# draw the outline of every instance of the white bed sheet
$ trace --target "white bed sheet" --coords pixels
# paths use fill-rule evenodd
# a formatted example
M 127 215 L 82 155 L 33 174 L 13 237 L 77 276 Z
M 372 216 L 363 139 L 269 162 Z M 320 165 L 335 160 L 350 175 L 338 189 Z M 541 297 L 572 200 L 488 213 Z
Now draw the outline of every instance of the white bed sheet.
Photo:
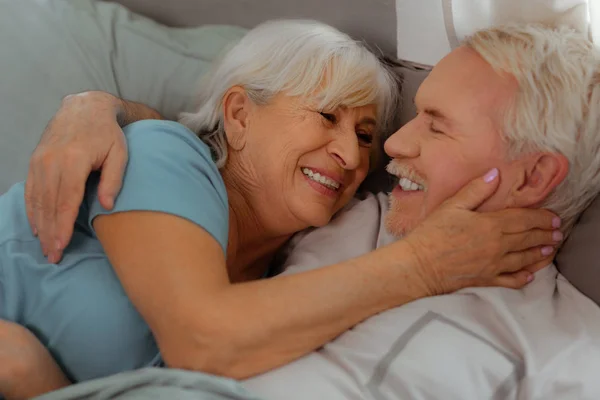
M 521 291 L 497 288 L 471 288 L 449 295 L 424 299 L 380 314 L 365 321 L 322 348 L 286 366 L 246 381 L 244 386 L 265 398 L 293 400 L 384 399 L 600 399 L 600 382 L 596 371 L 600 371 L 600 308 L 579 292 L 551 266 L 537 273 L 535 281 Z M 385 231 L 382 221 L 388 206 L 385 195 L 378 195 L 351 206 L 328 227 L 315 230 L 296 240 L 288 261 L 286 274 L 295 273 L 357 255 L 393 240 Z

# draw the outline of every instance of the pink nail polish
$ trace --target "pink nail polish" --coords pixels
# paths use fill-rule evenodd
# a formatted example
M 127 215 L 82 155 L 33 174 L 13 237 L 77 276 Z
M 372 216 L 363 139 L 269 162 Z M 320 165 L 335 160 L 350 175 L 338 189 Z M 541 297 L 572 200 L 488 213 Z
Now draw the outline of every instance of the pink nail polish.
M 554 231 L 552 235 L 552 237 L 555 242 L 559 242 L 562 241 L 563 237 L 563 235 L 561 231 Z
M 499 172 L 497 168 L 494 168 L 488 172 L 484 177 L 484 181 L 487 183 L 490 183 L 496 179 L 498 175 L 498 171 Z
M 541 249 L 541 252 L 543 256 L 547 256 L 551 254 L 554 250 L 554 248 L 550 246 L 546 246 Z
M 534 275 L 532 274 L 533 275 L 529 275 L 527 278 L 527 283 L 529 283 L 533 281 L 534 279 Z
M 553 228 L 560 228 L 561 224 L 561 219 L 558 217 L 554 217 L 552 221 L 552 224 Z

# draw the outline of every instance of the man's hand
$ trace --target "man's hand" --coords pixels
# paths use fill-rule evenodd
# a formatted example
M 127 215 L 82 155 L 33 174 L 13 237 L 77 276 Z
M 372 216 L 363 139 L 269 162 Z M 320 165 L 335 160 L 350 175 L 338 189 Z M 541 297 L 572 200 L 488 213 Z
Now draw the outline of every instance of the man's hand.
M 84 195 L 85 185 L 91 171 L 102 169 L 98 192 L 101 205 L 107 209 L 111 209 L 122 184 L 122 179 L 127 161 L 127 151 L 126 142 L 121 126 L 140 119 L 161 118 L 157 112 L 140 104 L 126 102 L 105 92 L 86 92 L 80 94 L 68 96 L 63 101 L 60 109 L 45 129 L 40 142 L 32 155 L 25 190 L 25 199 L 28 216 L 33 232 L 39 236 L 44 253 L 52 263 L 58 262 L 72 235 L 74 224 Z
M 30 331 L 20 325 L 0 320 L 0 395 L 4 396 L 7 400 L 26 399 L 67 386 L 70 382 L 47 350 Z
M 478 178 L 467 185 L 453 197 L 449 199 L 408 235 L 403 241 L 409 244 L 418 262 L 420 272 L 430 295 L 447 293 L 470 286 L 499 286 L 518 289 L 522 287 L 533 279 L 533 273 L 551 263 L 556 249 L 564 236 L 557 230 L 560 226 L 560 219 L 554 214 L 546 210 L 532 209 L 508 209 L 495 212 L 478 212 L 474 211 L 488 198 L 494 193 L 498 186 L 497 169 L 488 174 L 486 178 Z

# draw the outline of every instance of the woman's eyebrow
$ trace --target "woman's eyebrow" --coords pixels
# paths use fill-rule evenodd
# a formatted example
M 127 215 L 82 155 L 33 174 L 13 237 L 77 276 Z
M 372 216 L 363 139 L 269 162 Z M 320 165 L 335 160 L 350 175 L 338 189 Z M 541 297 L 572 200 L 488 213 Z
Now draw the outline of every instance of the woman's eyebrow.
M 377 126 L 377 122 L 374 118 L 368 117 L 364 117 L 366 118 L 362 118 L 357 124 L 358 125 L 368 125 Z

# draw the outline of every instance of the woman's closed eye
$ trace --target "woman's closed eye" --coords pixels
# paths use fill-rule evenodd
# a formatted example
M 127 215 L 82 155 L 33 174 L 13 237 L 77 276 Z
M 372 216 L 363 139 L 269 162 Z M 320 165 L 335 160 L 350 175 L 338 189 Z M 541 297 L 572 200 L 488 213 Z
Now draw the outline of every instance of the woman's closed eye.
M 367 131 L 361 130 L 357 130 L 356 132 L 359 142 L 361 146 L 368 147 L 372 144 L 373 140 L 373 135 Z M 323 112 L 318 113 L 328 122 L 333 124 L 337 124 L 338 120 L 337 116 L 335 114 Z
M 334 124 L 337 123 L 337 118 L 334 114 L 322 112 L 320 112 L 320 115 L 325 119 L 330 122 Z
M 373 135 L 370 133 L 363 131 L 360 130 L 356 132 L 357 136 L 361 145 L 367 147 L 369 147 L 373 142 Z

